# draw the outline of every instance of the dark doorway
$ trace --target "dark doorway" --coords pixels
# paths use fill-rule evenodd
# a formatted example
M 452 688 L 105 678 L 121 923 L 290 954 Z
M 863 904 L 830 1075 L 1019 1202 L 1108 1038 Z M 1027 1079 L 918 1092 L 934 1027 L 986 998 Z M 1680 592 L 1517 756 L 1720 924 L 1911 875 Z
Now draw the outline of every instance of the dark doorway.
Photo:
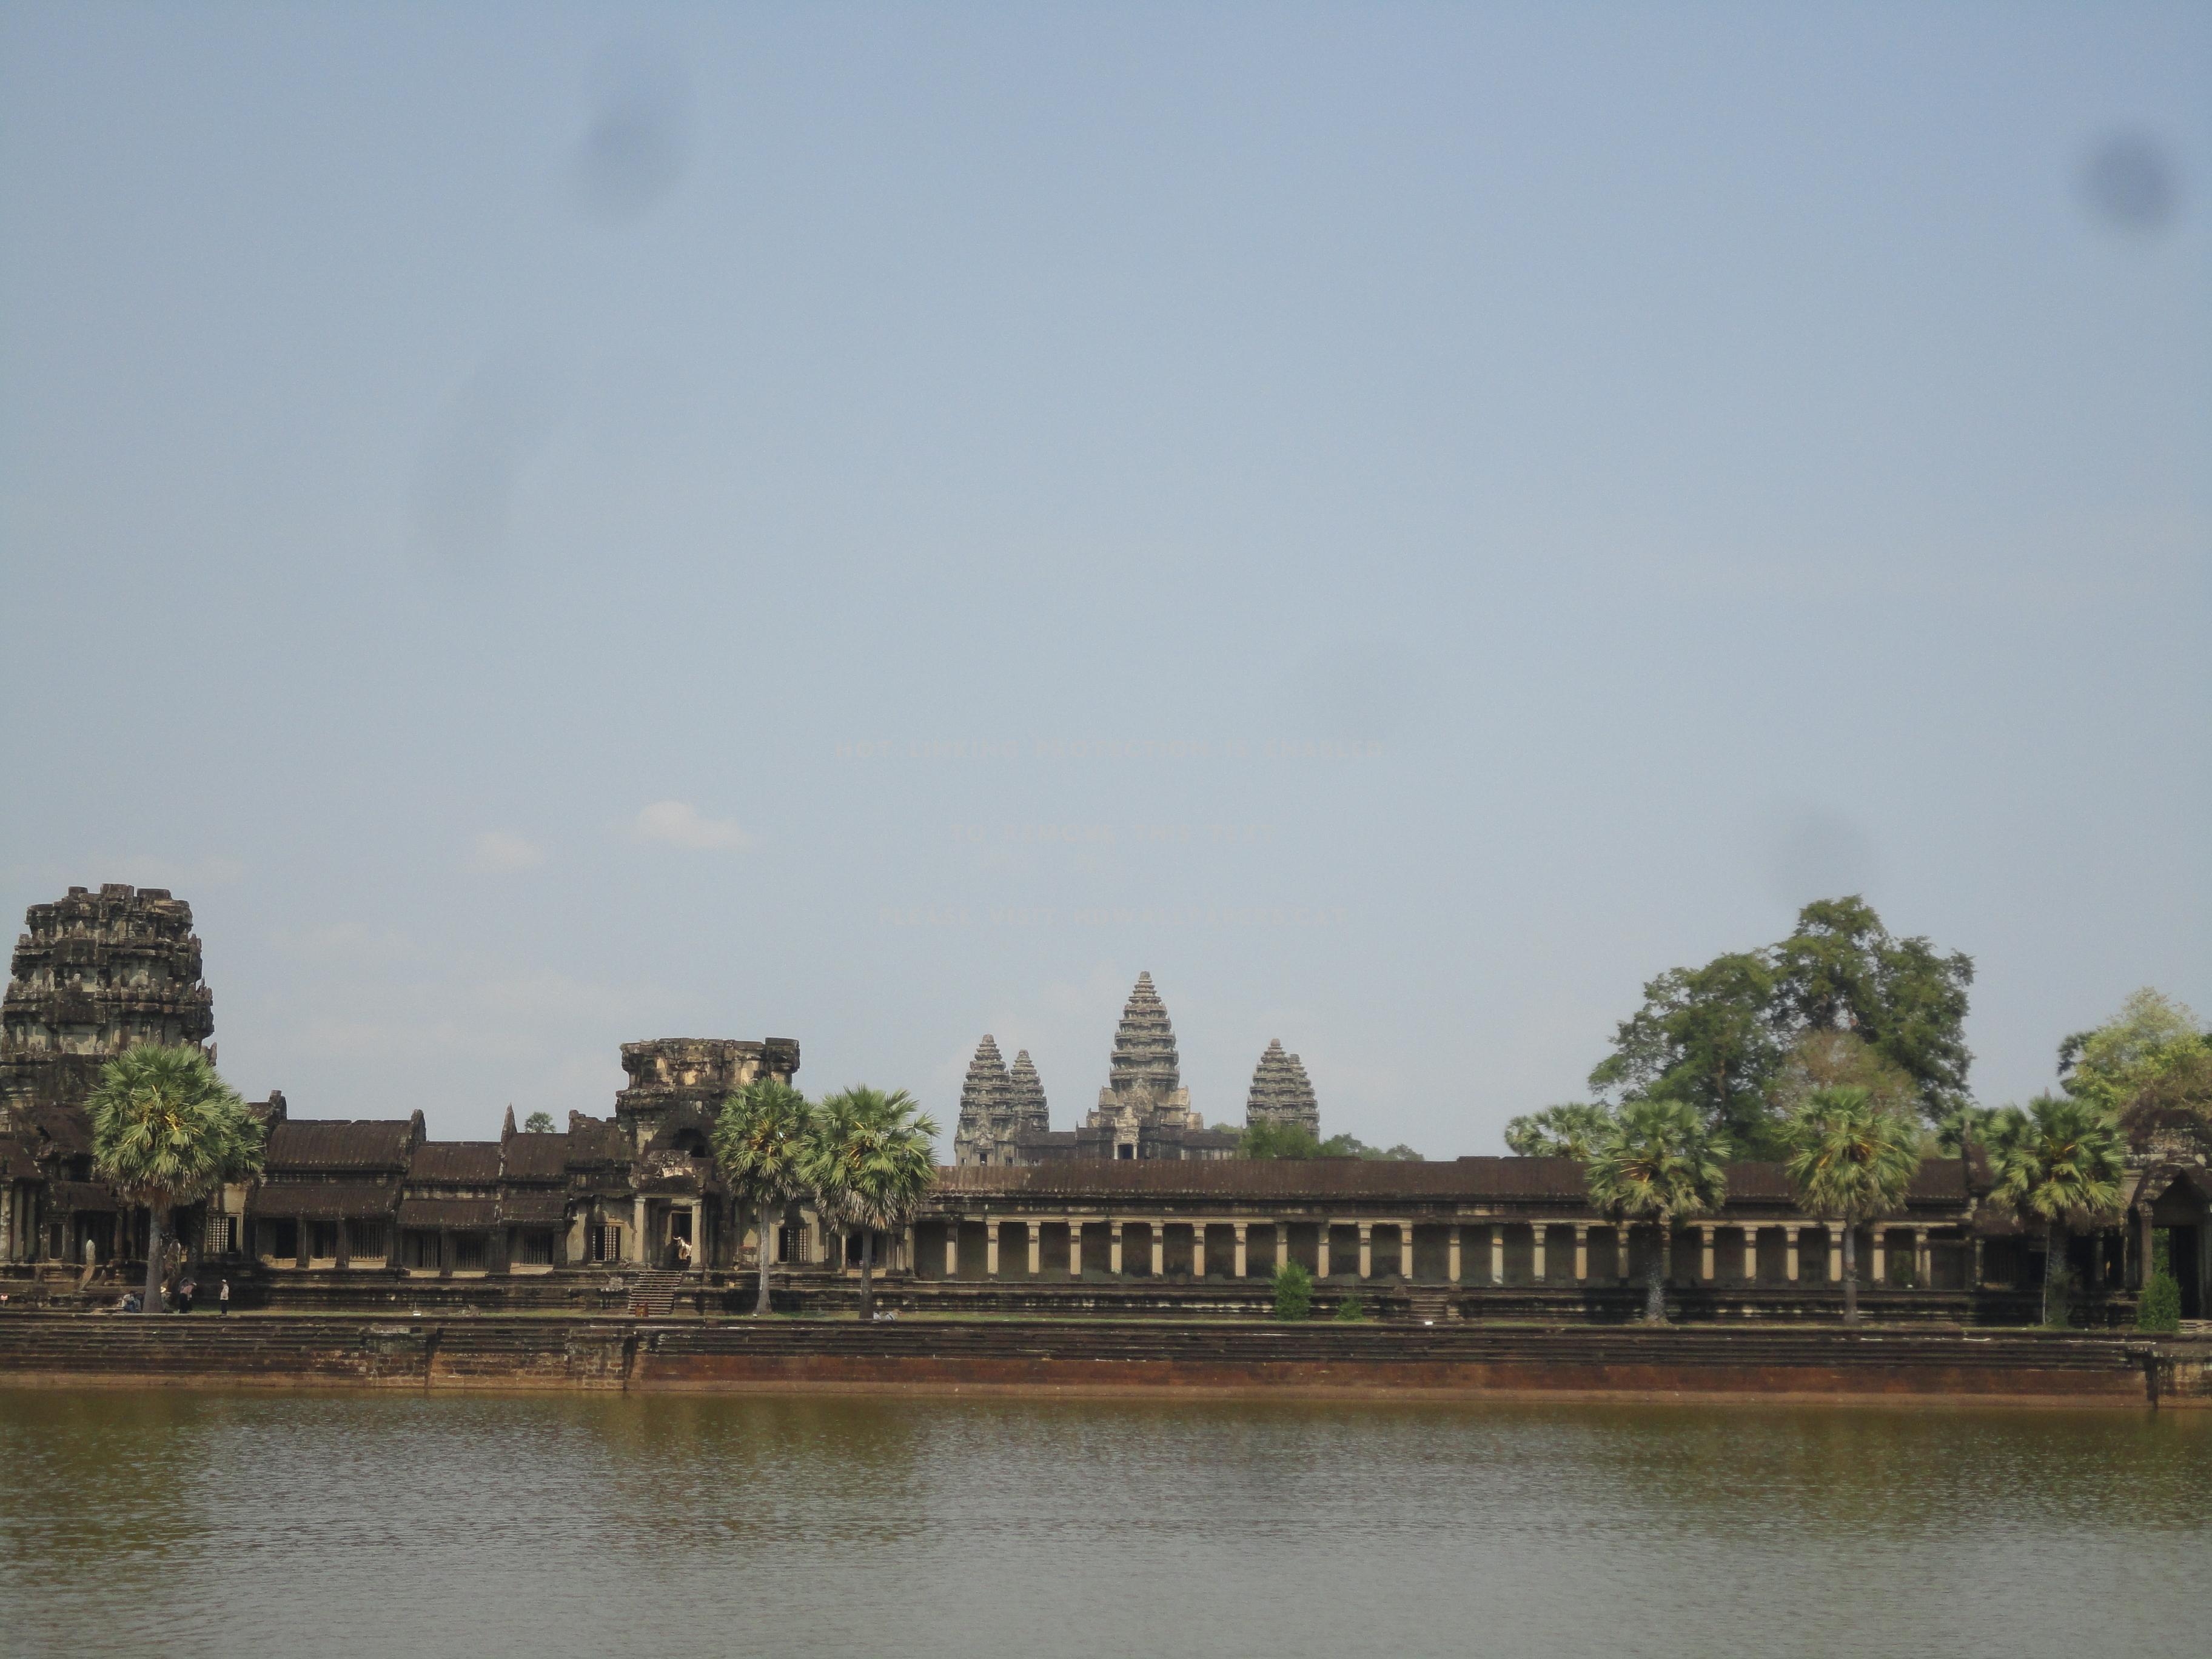
M 2179 1286 L 2182 1317 L 2191 1320 L 2204 1318 L 2198 1227 L 2191 1225 L 2167 1228 L 2169 1238 L 2168 1251 L 2172 1273 Z

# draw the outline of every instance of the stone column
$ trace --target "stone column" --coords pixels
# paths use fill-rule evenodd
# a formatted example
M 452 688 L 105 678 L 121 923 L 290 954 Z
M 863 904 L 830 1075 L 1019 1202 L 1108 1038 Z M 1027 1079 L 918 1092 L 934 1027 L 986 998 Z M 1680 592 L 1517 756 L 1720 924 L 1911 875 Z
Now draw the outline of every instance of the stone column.
M 1615 1279 L 1625 1285 L 1631 1278 L 1630 1228 L 1624 1218 L 1616 1224 L 1613 1230 L 1615 1254 Z
M 1532 1224 L 1532 1277 L 1535 1283 L 1547 1283 L 1548 1276 L 1547 1260 L 1548 1222 L 1539 1221 Z
M 1358 1224 L 1358 1277 L 1363 1282 L 1372 1276 L 1371 1224 L 1363 1220 Z
M 634 1197 L 629 1260 L 640 1265 L 649 1265 L 647 1259 L 646 1232 L 647 1200 L 641 1195 Z
M 986 1279 L 996 1280 L 1000 1275 L 1000 1220 L 991 1217 L 985 1221 L 987 1240 Z
M 1578 1285 L 1588 1281 L 1588 1240 L 1589 1228 L 1587 1224 L 1577 1223 L 1573 1225 L 1574 1238 L 1575 1279 Z
M 1317 1235 L 1316 1279 L 1325 1279 L 1330 1277 L 1332 1269 L 1331 1248 L 1332 1223 L 1326 1217 L 1318 1224 Z
M 1123 1271 L 1123 1223 L 1118 1219 L 1109 1220 L 1109 1271 L 1118 1277 Z
M 1486 1226 L 1489 1259 L 1489 1283 L 1496 1286 L 1503 1286 L 1505 1281 L 1504 1227 L 1502 1224 L 1493 1223 Z
M 1758 1255 L 1758 1238 L 1760 1229 L 1756 1224 L 1747 1224 L 1741 1228 L 1742 1244 L 1742 1277 L 1744 1284 L 1753 1285 L 1759 1282 Z
M 1149 1224 L 1151 1245 L 1151 1274 L 1156 1279 L 1164 1278 L 1164 1237 L 1165 1222 L 1164 1218 L 1155 1218 Z
M 920 1257 L 918 1244 L 918 1226 L 911 1222 L 903 1229 L 901 1267 L 907 1271 L 918 1273 L 918 1264 Z
M 1932 1289 L 1932 1255 L 1929 1243 L 1929 1230 L 1924 1227 L 1912 1229 L 1914 1245 L 1914 1267 L 1916 1284 L 1922 1290 Z
M 1448 1229 L 1448 1282 L 1455 1285 L 1462 1282 L 1462 1227 L 1455 1223 Z
M 342 1271 L 350 1267 L 350 1251 L 349 1223 L 342 1215 L 335 1222 L 335 1267 Z
M 2147 1205 L 2137 1206 L 2138 1251 L 2135 1288 L 2140 1291 L 2147 1289 L 2154 1270 L 2154 1228 L 2152 1209 Z
M 1967 1224 L 1970 1231 L 1971 1250 L 1969 1290 L 1978 1292 L 1982 1289 L 1985 1277 L 1984 1255 L 1984 1242 L 1978 1231 L 1974 1230 L 1971 1218 Z
M 1870 1230 L 1871 1272 L 1872 1287 L 1879 1289 L 1887 1287 L 1887 1228 L 1877 1226 Z
M 1233 1224 L 1234 1242 L 1234 1277 L 1241 1281 L 1249 1276 L 1248 1235 L 1248 1223 L 1237 1222 Z
M 945 1253 L 945 1277 L 949 1279 L 957 1278 L 958 1272 L 958 1247 L 962 1218 L 955 1215 L 947 1217 Z
M 1085 1223 L 1082 1218 L 1070 1217 L 1067 1221 L 1070 1251 L 1068 1270 L 1071 1282 L 1079 1280 L 1083 1271 L 1083 1236 Z
M 1795 1224 L 1784 1227 L 1785 1239 L 1785 1278 L 1788 1282 L 1794 1283 L 1798 1281 L 1800 1274 L 1800 1228 Z
M 1699 1282 L 1712 1283 L 1716 1278 L 1715 1237 L 1716 1228 L 1712 1224 L 1700 1224 L 1698 1228 L 1700 1242 Z
M 1042 1223 L 1032 1219 L 1026 1223 L 1028 1273 L 1032 1280 L 1042 1276 Z

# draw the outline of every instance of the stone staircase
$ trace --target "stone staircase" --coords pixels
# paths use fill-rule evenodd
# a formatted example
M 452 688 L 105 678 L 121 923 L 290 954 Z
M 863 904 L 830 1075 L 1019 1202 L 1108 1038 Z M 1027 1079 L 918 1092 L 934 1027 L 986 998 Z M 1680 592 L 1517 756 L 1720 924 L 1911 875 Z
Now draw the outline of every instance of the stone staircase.
M 665 1269 L 641 1270 L 630 1279 L 628 1295 L 628 1309 L 632 1316 L 646 1318 L 667 1317 L 672 1314 L 676 1297 L 684 1290 L 689 1276 L 680 1271 Z

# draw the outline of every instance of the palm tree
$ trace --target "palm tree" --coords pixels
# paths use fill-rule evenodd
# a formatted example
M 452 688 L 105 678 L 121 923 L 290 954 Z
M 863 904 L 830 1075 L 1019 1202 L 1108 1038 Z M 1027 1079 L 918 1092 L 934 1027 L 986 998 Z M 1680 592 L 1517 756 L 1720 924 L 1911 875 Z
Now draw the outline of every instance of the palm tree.
M 784 1083 L 762 1077 L 725 1102 L 712 1133 L 714 1154 L 737 1195 L 753 1205 L 757 1217 L 758 1285 L 756 1316 L 769 1314 L 769 1271 L 773 1255 L 772 1228 L 785 1206 L 803 1194 L 806 1188 L 801 1166 L 812 1130 L 813 1110 L 802 1094 Z
M 107 1061 L 88 1104 L 92 1127 L 94 1170 L 130 1200 L 147 1206 L 150 1218 L 142 1312 L 160 1312 L 162 1270 L 172 1210 L 201 1198 L 225 1182 L 257 1174 L 263 1164 L 264 1132 L 236 1091 L 225 1084 L 205 1053 L 195 1046 L 140 1043 Z
M 1842 1225 L 1845 1322 L 1857 1322 L 1856 1227 L 1864 1218 L 1892 1213 L 1901 1203 L 1921 1164 L 1921 1130 L 1901 1114 L 1886 1108 L 1863 1086 L 1836 1086 L 1814 1089 L 1787 1121 L 1785 1170 L 1797 1193 L 1800 1206 L 1810 1216 L 1833 1218 Z
M 937 1177 L 933 1144 L 940 1128 L 904 1091 L 884 1091 L 855 1086 L 823 1102 L 805 1164 L 809 1186 L 825 1215 L 862 1234 L 860 1319 L 871 1317 L 874 1232 L 902 1231 Z
M 2045 1095 L 2033 1099 L 2025 1111 L 2011 1107 L 2000 1113 L 1990 1135 L 1995 1180 L 1990 1199 L 2024 1221 L 2033 1216 L 2045 1223 L 2047 1237 L 2043 1299 L 2043 1321 L 2051 1320 L 2052 1296 L 2074 1215 L 2109 1216 L 2120 1208 L 2126 1142 L 2110 1112 L 2087 1101 Z
M 1725 1199 L 1727 1143 L 1691 1104 L 1675 1101 L 1640 1097 L 1624 1103 L 1614 1122 L 1594 1146 L 1586 1170 L 1589 1193 L 1599 1210 L 1625 1222 L 1640 1218 L 1652 1221 L 1658 1235 L 1648 1273 L 1646 1319 L 1654 1324 L 1665 1323 L 1664 1289 L 1668 1271 L 1667 1259 L 1675 1222 L 1717 1209 Z

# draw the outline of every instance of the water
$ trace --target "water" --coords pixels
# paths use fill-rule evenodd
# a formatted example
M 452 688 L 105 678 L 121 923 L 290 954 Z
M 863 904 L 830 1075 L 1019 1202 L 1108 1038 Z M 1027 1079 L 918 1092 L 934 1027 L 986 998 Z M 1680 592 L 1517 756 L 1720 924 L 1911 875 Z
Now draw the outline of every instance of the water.
M 0 1394 L 0 1650 L 10 1654 L 890 1656 L 1908 1656 L 2203 1653 L 2212 1578 L 2212 1413 L 1542 1405 L 1407 1406 L 924 1398 L 270 1395 L 179 1391 Z

